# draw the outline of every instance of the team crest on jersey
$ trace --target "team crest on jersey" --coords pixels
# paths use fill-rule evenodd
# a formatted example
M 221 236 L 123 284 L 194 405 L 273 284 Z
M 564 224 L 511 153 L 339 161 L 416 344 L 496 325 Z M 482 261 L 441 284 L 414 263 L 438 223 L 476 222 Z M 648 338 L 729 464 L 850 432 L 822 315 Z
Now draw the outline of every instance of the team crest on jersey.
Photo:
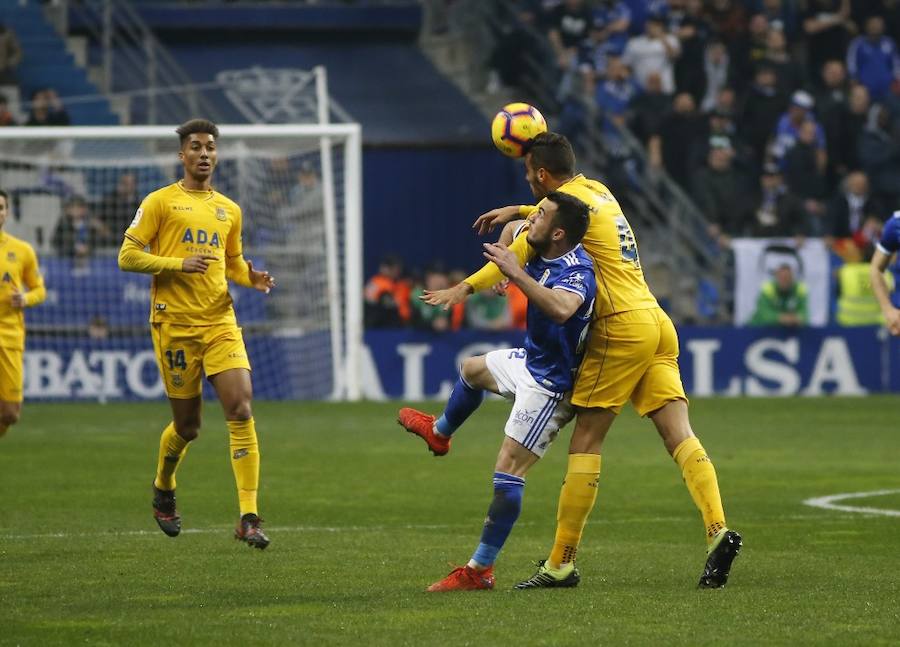
M 143 210 L 139 207 L 136 212 L 134 218 L 128 228 L 132 228 L 138 225 L 141 219 L 143 214 Z
M 226 221 L 227 217 L 225 209 L 221 207 L 217 207 L 216 210 L 216 216 L 217 220 L 222 221 Z
M 14 251 L 8 251 L 7 254 L 7 260 L 10 262 L 14 262 L 16 259 L 16 255 Z

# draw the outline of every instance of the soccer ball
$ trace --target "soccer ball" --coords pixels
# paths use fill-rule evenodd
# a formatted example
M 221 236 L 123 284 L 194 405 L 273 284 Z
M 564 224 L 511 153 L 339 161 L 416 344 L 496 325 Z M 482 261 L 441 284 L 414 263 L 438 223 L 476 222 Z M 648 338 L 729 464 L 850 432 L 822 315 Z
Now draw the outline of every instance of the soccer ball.
M 511 103 L 506 105 L 497 113 L 492 122 L 492 138 L 495 145 L 504 155 L 515 158 L 524 156 L 526 144 L 537 135 L 547 131 L 547 124 L 541 113 L 534 107 L 525 103 Z

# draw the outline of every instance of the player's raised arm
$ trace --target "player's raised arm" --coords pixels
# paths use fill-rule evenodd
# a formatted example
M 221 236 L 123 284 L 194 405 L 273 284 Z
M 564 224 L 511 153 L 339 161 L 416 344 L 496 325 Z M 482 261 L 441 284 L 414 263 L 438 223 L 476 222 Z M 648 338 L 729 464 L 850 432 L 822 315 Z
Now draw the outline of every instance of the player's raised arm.
M 518 219 L 526 218 L 535 208 L 533 205 L 511 205 L 505 207 L 497 208 L 483 214 L 477 218 L 472 227 L 477 230 L 477 235 L 484 235 L 494 230 L 497 226 L 501 226 Z
M 479 270 L 462 281 L 471 288 L 474 293 L 491 287 L 504 279 L 506 275 L 492 262 L 487 264 Z M 534 256 L 535 251 L 527 241 L 526 236 L 520 234 L 508 248 L 515 256 L 520 267 L 522 267 Z
M 900 310 L 895 307 L 891 301 L 889 288 L 883 274 L 890 263 L 893 254 L 886 253 L 880 248 L 875 250 L 874 254 L 870 263 L 870 279 L 873 290 L 885 319 L 885 324 L 889 332 L 895 336 L 900 335 Z
M 519 264 L 517 256 L 508 248 L 500 244 L 485 243 L 484 256 L 494 264 L 506 276 L 521 289 L 531 303 L 542 311 L 556 323 L 564 323 L 575 313 L 584 301 L 582 294 L 564 289 L 548 288 L 541 285 L 527 274 Z
M 252 261 L 245 260 L 242 251 L 242 213 L 238 210 L 236 220 L 228 234 L 225 253 L 226 263 L 226 278 L 234 283 L 247 287 L 251 287 L 260 291 L 267 293 L 275 286 L 275 279 L 266 271 L 258 271 L 253 269 Z
M 485 266 L 455 286 L 443 290 L 431 291 L 426 290 L 420 298 L 429 305 L 442 306 L 445 310 L 465 301 L 469 296 L 475 292 L 490 288 L 505 280 L 505 275 L 492 263 L 487 263 Z M 534 256 L 534 251 L 525 239 L 526 237 L 520 233 L 509 248 L 515 255 L 520 265 L 524 266 L 530 258 Z

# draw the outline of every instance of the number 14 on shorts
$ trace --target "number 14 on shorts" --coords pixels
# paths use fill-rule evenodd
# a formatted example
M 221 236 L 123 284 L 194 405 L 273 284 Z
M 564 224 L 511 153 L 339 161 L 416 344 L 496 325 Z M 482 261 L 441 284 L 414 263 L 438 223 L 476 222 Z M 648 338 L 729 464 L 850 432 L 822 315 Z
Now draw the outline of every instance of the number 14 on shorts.
M 165 355 L 168 362 L 169 368 L 171 370 L 177 369 L 186 370 L 187 367 L 185 354 L 183 349 L 173 350 L 165 350 Z

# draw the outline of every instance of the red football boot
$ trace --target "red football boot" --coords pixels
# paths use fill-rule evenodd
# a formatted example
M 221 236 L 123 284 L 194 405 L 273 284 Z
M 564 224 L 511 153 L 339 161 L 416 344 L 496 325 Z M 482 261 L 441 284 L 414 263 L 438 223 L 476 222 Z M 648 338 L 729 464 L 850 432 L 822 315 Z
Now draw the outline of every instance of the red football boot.
M 422 438 L 426 443 L 430 451 L 436 456 L 444 456 L 450 451 L 450 438 L 436 435 L 433 430 L 436 417 L 411 408 L 404 407 L 399 410 L 398 417 L 398 423 L 408 431 Z
M 494 579 L 492 566 L 482 571 L 477 571 L 468 566 L 455 568 L 448 576 L 426 588 L 427 592 L 459 591 L 482 590 L 490 590 L 494 588 Z

